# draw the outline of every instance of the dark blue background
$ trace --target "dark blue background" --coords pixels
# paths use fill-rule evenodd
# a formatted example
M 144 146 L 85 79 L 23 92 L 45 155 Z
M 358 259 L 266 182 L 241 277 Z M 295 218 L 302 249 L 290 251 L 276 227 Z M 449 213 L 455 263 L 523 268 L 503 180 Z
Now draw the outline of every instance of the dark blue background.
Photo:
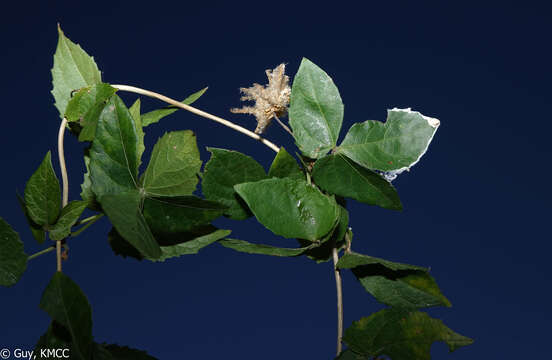
M 207 85 L 210 89 L 195 105 L 254 129 L 251 117 L 230 114 L 228 109 L 239 105 L 238 87 L 265 81 L 264 70 L 286 61 L 290 75 L 295 73 L 303 55 L 328 71 L 339 88 L 346 108 L 342 135 L 354 122 L 385 118 L 387 108 L 409 107 L 441 120 L 441 126 L 427 154 L 418 165 L 395 181 L 406 209 L 399 213 L 350 202 L 355 251 L 429 267 L 454 308 L 429 310 L 456 331 L 476 339 L 475 344 L 449 355 L 444 344 L 431 348 L 434 359 L 512 359 L 549 357 L 550 291 L 550 164 L 551 100 L 550 10 L 527 0 L 516 5 L 460 2 L 380 2 L 376 5 L 354 5 L 349 3 L 215 2 L 85 2 L 42 1 L 35 4 L 19 1 L 1 5 L 1 104 L 0 157 L 1 169 L 0 214 L 20 232 L 28 254 L 44 248 L 34 242 L 16 201 L 15 190 L 22 192 L 26 181 L 48 150 L 55 151 L 59 120 L 51 95 L 50 70 L 57 40 L 56 24 L 59 20 L 68 37 L 82 45 L 97 61 L 107 82 L 137 85 L 180 99 Z M 239 254 L 214 244 L 196 256 L 187 256 L 161 263 L 139 262 L 114 256 L 106 240 L 109 223 L 104 220 L 71 243 L 70 258 L 63 270 L 81 286 L 93 306 L 95 339 L 140 348 L 161 359 L 331 359 L 335 348 L 335 286 L 330 263 L 317 265 L 305 258 L 277 258 Z M 37 307 L 40 296 L 56 267 L 53 253 L 31 261 L 21 281 L 12 288 L 0 288 L 0 347 L 30 349 L 48 326 L 49 317 Z M 205 145 L 230 148 L 255 156 L 267 169 L 274 153 L 254 141 L 206 119 L 180 112 L 147 129 L 146 146 L 150 146 L 166 130 L 194 129 L 206 160 Z M 350 273 L 344 274 L 345 324 L 383 308 L 360 287 Z M 252 220 L 240 223 L 223 220 L 217 224 L 234 229 L 233 237 L 293 247 L 295 242 L 277 238 Z M 66 142 L 70 180 L 70 199 L 77 199 L 82 175 L 81 144 L 69 135 Z M 291 150 L 293 142 L 275 125 L 266 136 Z M 144 110 L 164 105 L 158 102 L 143 98 Z M 136 97 L 124 94 L 128 104 Z

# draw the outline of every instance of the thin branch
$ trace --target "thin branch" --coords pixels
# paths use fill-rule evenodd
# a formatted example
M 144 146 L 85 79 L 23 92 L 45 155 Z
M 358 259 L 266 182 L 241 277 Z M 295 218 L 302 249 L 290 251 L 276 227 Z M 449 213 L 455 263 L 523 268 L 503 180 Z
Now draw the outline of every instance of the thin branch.
M 76 231 L 72 233 L 71 232 L 71 237 L 75 237 L 92 225 L 102 217 L 103 217 L 103 214 L 98 214 L 96 215 L 91 217 L 83 220 L 81 223 L 84 223 L 84 220 L 87 220 L 87 223 L 82 227 Z
M 222 118 L 216 116 L 182 103 L 158 93 L 128 85 L 110 85 L 118 90 L 131 92 L 155 98 L 182 109 L 186 110 L 195 114 L 209 119 L 231 128 L 256 140 L 262 143 L 276 152 L 279 152 L 279 147 L 270 141 L 247 129 Z
M 27 259 L 27 261 L 28 261 L 42 255 L 52 251 L 56 249 L 56 247 L 50 246 L 52 247 L 47 248 L 29 256 Z
M 64 152 L 64 139 L 65 129 L 67 125 L 67 120 L 68 119 L 64 118 L 60 125 L 58 133 L 58 153 L 61 172 L 62 178 L 62 186 L 63 190 L 62 195 L 62 208 L 66 206 L 68 202 L 68 179 L 66 166 Z M 57 267 L 57 271 L 62 272 L 61 241 L 56 241 L 56 249 Z
M 342 283 L 341 278 L 340 271 L 337 266 L 338 259 L 338 250 L 334 247 L 332 251 L 333 260 L 334 266 L 334 272 L 336 281 L 337 303 L 337 356 L 339 356 L 342 350 L 343 323 L 343 308 L 342 287 Z
M 275 119 L 279 124 L 285 130 L 292 136 L 293 136 L 293 134 L 290 128 L 286 125 L 274 114 L 274 117 Z

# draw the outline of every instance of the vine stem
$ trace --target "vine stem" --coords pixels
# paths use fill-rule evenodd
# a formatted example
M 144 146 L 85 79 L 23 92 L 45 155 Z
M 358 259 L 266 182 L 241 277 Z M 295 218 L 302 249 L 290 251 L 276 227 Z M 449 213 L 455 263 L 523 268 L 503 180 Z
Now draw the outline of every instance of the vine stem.
M 343 307 L 342 286 L 342 282 L 341 278 L 340 271 L 337 266 L 338 259 L 338 250 L 334 247 L 332 250 L 333 261 L 334 265 L 334 271 L 336 283 L 337 301 L 337 356 L 341 355 L 342 347 L 343 325 Z
M 158 93 L 132 86 L 126 85 L 111 85 L 112 87 L 122 91 L 132 92 L 158 99 L 179 108 L 186 110 L 195 114 L 206 118 L 212 120 L 257 140 L 277 153 L 279 151 L 279 147 L 273 143 L 257 134 L 232 122 L 193 107 L 182 103 L 173 99 Z
M 61 172 L 62 178 L 62 208 L 66 206 L 68 202 L 68 178 L 65 160 L 64 151 L 64 139 L 65 129 L 67 125 L 67 119 L 63 117 L 58 133 L 58 154 Z M 62 270 L 61 244 L 61 240 L 56 241 L 56 251 L 57 267 L 57 271 L 61 272 Z

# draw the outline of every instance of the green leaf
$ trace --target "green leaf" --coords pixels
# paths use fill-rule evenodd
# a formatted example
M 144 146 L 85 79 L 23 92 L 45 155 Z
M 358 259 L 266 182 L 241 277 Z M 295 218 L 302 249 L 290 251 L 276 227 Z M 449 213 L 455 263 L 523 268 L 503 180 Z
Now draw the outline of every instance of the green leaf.
M 109 101 L 100 116 L 95 138 L 90 149 L 90 175 L 93 193 L 99 198 L 106 194 L 116 194 L 137 188 L 138 154 L 140 139 L 136 131 L 135 122 L 129 111 L 118 96 L 114 95 Z
M 160 258 L 153 261 L 164 261 L 167 259 L 184 255 L 196 254 L 203 248 L 229 235 L 232 232 L 229 230 L 218 229 L 214 231 L 187 241 L 186 241 L 169 246 L 162 246 L 161 248 L 162 254 Z
M 472 339 L 463 336 L 453 331 L 443 324 L 441 320 L 431 318 L 426 313 L 404 309 L 388 308 L 354 322 L 345 332 L 343 340 L 354 353 L 370 358 L 384 355 L 394 360 L 430 360 L 430 349 L 433 342 L 442 341 L 447 344 L 451 352 L 461 347 L 473 343 Z
M 135 129 L 138 136 L 138 141 L 137 154 L 136 154 L 138 165 L 142 164 L 141 163 L 141 159 L 142 155 L 145 150 L 144 139 L 144 133 L 142 125 L 142 121 L 140 113 L 141 102 L 139 98 L 138 98 L 129 109 L 129 112 L 134 120 Z
M 324 195 L 314 187 L 303 181 L 288 179 L 272 178 L 255 182 L 239 184 L 234 187 L 239 195 L 243 198 L 260 223 L 276 234 L 288 238 L 299 238 L 314 241 L 319 240 L 333 229 L 340 214 L 339 207 L 333 198 Z
M 113 227 L 108 234 L 108 241 L 115 255 L 121 256 L 124 258 L 130 257 L 136 259 L 140 261 L 144 259 L 144 256 L 133 246 L 120 235 L 114 227 Z
M 56 272 L 47 286 L 42 296 L 40 303 L 40 308 L 48 313 L 52 319 L 60 324 L 67 329 L 71 336 L 72 340 L 72 349 L 71 356 L 75 359 L 90 359 L 92 350 L 92 326 L 91 307 L 86 297 L 77 284 L 61 272 Z
M 253 182 L 267 178 L 264 168 L 252 158 L 236 151 L 214 148 L 207 148 L 211 153 L 211 158 L 206 164 L 202 181 L 202 186 L 203 194 L 207 199 L 216 201 L 229 207 L 225 214 L 231 218 L 237 220 L 242 220 L 251 216 L 251 212 L 239 197 L 234 189 L 234 185 L 247 182 Z
M 361 266 L 366 265 L 380 265 L 390 270 L 395 271 L 405 270 L 422 271 L 427 273 L 428 269 L 423 267 L 390 261 L 366 255 L 351 252 L 346 254 L 341 257 L 337 265 L 341 269 L 350 269 Z
M 97 200 L 95 195 L 92 190 L 92 183 L 90 177 L 90 159 L 89 148 L 84 150 L 84 155 L 83 157 L 85 165 L 86 171 L 83 176 L 83 181 L 81 185 L 81 191 L 80 195 L 83 200 L 87 202 L 89 209 L 96 211 L 101 211 L 101 207 Z
M 50 229 L 49 235 L 51 240 L 58 241 L 62 240 L 70 234 L 72 226 L 76 223 L 79 218 L 88 205 L 88 201 L 72 201 L 62 209 L 61 214 L 55 225 L 53 225 Z
M 54 65 L 52 69 L 53 87 L 52 93 L 55 99 L 55 105 L 59 112 L 62 118 L 65 113 L 67 105 L 71 97 L 71 92 L 82 88 L 96 84 L 101 82 L 101 74 L 93 58 L 88 55 L 80 46 L 72 42 L 66 37 L 58 24 L 58 29 L 59 37 L 56 51 L 54 55 Z
M 141 212 L 142 198 L 138 191 L 130 191 L 125 193 L 104 195 L 99 199 L 104 211 L 113 225 L 121 236 L 136 248 L 140 253 L 149 258 L 155 259 L 161 257 L 161 251 L 159 246 L 152 234 Z
M 151 124 L 156 123 L 165 117 L 180 109 L 174 106 L 170 106 L 165 108 L 149 112 L 142 115 L 142 126 L 145 127 Z M 181 102 L 186 105 L 190 105 L 202 96 L 208 88 L 206 87 L 199 91 L 192 94 Z
M 344 197 L 348 197 L 367 204 L 374 205 L 393 210 L 402 210 L 402 205 L 395 189 L 390 183 L 377 173 L 359 166 L 344 156 L 339 154 L 324 157 L 316 161 L 312 174 L 315 183 L 327 192 Z
M 346 349 L 334 360 L 372 360 L 372 358 L 368 358 L 365 356 L 360 355 L 355 353 L 351 350 L 350 349 Z M 383 360 L 385 359 L 380 359 Z
M 324 155 L 336 145 L 343 119 L 344 107 L 338 90 L 330 77 L 316 65 L 304 57 L 293 82 L 289 110 L 289 121 L 298 147 L 305 156 L 312 158 L 318 158 Z
M 278 153 L 274 159 L 271 166 L 269 170 L 268 176 L 271 177 L 283 178 L 288 177 L 294 179 L 300 180 L 304 180 L 305 176 L 294 158 L 286 151 L 284 147 L 281 147 Z
M 143 177 L 143 186 L 148 196 L 175 196 L 190 195 L 195 191 L 198 181 L 198 174 L 200 171 L 202 163 L 199 152 L 197 147 L 195 134 L 189 130 L 166 133 L 159 139 L 153 150 L 150 161 Z
M 68 330 L 56 321 L 52 321 L 49 326 L 47 331 L 40 338 L 34 348 L 34 355 L 33 359 L 46 359 L 51 358 L 45 354 L 42 357 L 41 350 L 44 349 L 69 349 L 69 353 L 72 353 L 71 335 Z
M 94 354 L 93 359 L 96 360 L 156 360 L 156 358 L 150 356 L 144 351 L 129 348 L 129 347 L 112 344 L 100 344 L 94 343 Z
M 30 218 L 24 199 L 18 194 L 16 194 L 19 203 L 28 223 L 33 236 L 38 243 L 40 244 L 44 242 L 46 233 L 41 226 L 37 224 Z
M 345 247 L 345 235 L 348 230 L 349 220 L 349 215 L 347 210 L 343 207 L 339 205 L 340 213 L 339 221 L 336 226 L 332 231 L 330 236 L 326 236 L 320 246 L 310 249 L 303 254 L 318 263 L 326 262 L 332 258 L 333 247 L 335 247 L 339 250 Z M 308 240 L 301 239 L 297 239 L 301 246 L 308 246 L 309 242 Z M 349 237 L 352 238 L 352 232 Z
M 61 201 L 61 194 L 59 181 L 53 169 L 50 152 L 48 152 L 38 169 L 32 175 L 26 185 L 24 193 L 24 197 L 29 216 L 38 225 L 43 226 L 55 223 L 60 213 Z
M 19 236 L 6 221 L 0 218 L 0 285 L 5 286 L 11 286 L 18 282 L 26 268 L 27 264 L 27 255 L 24 251 L 24 248 Z
M 388 111 L 387 121 L 383 123 L 378 121 L 369 120 L 352 126 L 343 141 L 337 149 L 337 152 L 345 155 L 357 163 L 369 169 L 388 172 L 387 177 L 392 180 L 397 175 L 415 165 L 426 151 L 439 125 L 439 120 L 424 116 L 418 112 L 414 112 L 409 109 L 393 109 Z
M 81 127 L 79 135 L 79 141 L 91 141 L 94 139 L 99 117 L 110 97 L 114 95 L 117 90 L 108 84 L 100 83 L 82 89 L 73 96 L 69 102 L 66 109 L 65 116 L 69 122 L 77 122 Z
M 416 266 L 392 262 L 385 260 L 355 253 L 350 253 L 343 256 L 338 263 L 338 268 L 352 268 L 353 272 L 365 289 L 379 301 L 392 306 L 408 308 L 416 308 L 438 306 L 451 306 L 450 302 L 440 291 L 434 279 L 428 274 L 427 269 Z
M 162 256 L 157 259 L 149 259 L 155 261 L 163 261 L 170 258 L 185 255 L 198 253 L 203 248 L 223 238 L 232 232 L 229 230 L 220 230 L 211 225 L 197 227 L 189 231 L 176 234 L 170 237 L 164 237 L 157 239 L 164 244 L 161 247 Z M 140 261 L 144 259 L 140 252 L 134 248 L 131 244 L 122 238 L 113 228 L 108 235 L 109 242 L 115 254 L 124 257 L 131 257 Z
M 297 256 L 302 254 L 306 251 L 314 247 L 315 245 L 311 243 L 311 245 L 301 248 L 284 248 L 276 247 L 268 245 L 260 244 L 256 244 L 241 240 L 235 239 L 223 239 L 218 242 L 223 246 L 234 250 L 240 252 L 252 254 L 267 255 L 283 257 L 292 257 Z
M 183 197 L 165 198 L 146 198 L 144 202 L 144 216 L 151 230 L 157 239 L 179 237 L 181 233 L 189 232 L 196 227 L 209 224 L 213 220 L 222 215 L 226 208 L 225 206 L 215 202 L 206 200 L 193 196 L 181 196 Z

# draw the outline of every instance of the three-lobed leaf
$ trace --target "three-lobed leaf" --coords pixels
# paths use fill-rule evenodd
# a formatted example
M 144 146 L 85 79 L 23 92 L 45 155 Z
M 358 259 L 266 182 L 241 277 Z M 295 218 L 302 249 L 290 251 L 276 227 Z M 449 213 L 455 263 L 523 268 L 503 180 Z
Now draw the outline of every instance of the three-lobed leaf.
M 92 350 L 92 324 L 91 307 L 86 297 L 77 284 L 61 272 L 56 272 L 44 291 L 40 303 L 40 308 L 48 313 L 52 319 L 60 324 L 69 332 L 72 342 L 72 348 L 71 355 L 73 359 L 79 359 L 86 360 L 91 358 Z
M 24 193 L 24 198 L 29 217 L 38 225 L 43 226 L 47 226 L 55 223 L 60 213 L 61 203 L 61 194 L 59 181 L 53 169 L 50 152 L 48 152 L 37 170 L 33 174 L 27 182 Z
M 340 154 L 334 154 L 322 158 L 316 161 L 312 173 L 313 178 L 317 185 L 327 192 L 344 197 L 348 197 L 367 204 L 374 205 L 393 210 L 402 210 L 402 205 L 400 199 L 394 187 L 385 179 L 381 175 L 360 166 L 344 156 Z
M 397 175 L 415 165 L 426 151 L 440 123 L 438 119 L 430 118 L 409 109 L 389 109 L 386 123 L 371 120 L 355 124 L 350 128 L 345 138 L 337 149 L 337 153 L 343 154 L 357 163 L 369 169 L 388 172 L 387 176 L 392 180 Z
M 441 292 L 433 277 L 429 274 L 427 269 L 416 266 L 393 262 L 365 255 L 354 253 L 346 253 L 338 262 L 338 267 L 342 269 L 346 268 L 351 269 L 364 288 L 379 301 L 392 306 L 408 308 L 417 308 L 437 306 L 451 306 L 450 302 Z
M 53 88 L 52 93 L 55 100 L 55 105 L 58 110 L 61 117 L 65 115 L 66 108 L 73 91 L 102 82 L 101 81 L 101 74 L 92 56 L 91 57 L 78 45 L 69 40 L 58 25 L 58 32 L 59 36 L 56 51 L 54 55 L 54 64 L 52 70 Z
M 15 284 L 21 277 L 27 266 L 27 256 L 24 250 L 23 244 L 19 236 L 4 219 L 0 218 L 0 285 L 5 286 L 10 286 Z
M 354 322 L 345 332 L 343 340 L 348 346 L 349 350 L 359 357 L 372 358 L 380 356 L 386 356 L 394 360 L 429 360 L 431 346 L 434 342 L 441 341 L 446 343 L 451 351 L 470 344 L 474 341 L 455 332 L 443 324 L 441 320 L 434 319 L 425 313 L 406 309 L 394 308 L 388 308 Z M 350 359 L 355 359 L 351 354 Z
M 149 164 L 143 176 L 142 184 L 147 195 L 150 196 L 175 196 L 190 195 L 195 191 L 198 181 L 198 174 L 200 171 L 202 163 L 199 152 L 197 147 L 195 134 L 189 130 L 185 130 L 166 133 L 163 137 L 160 138 L 154 147 Z
M 150 125 L 159 121 L 163 118 L 179 110 L 180 109 L 174 106 L 170 106 L 165 108 L 156 110 L 143 114 L 142 115 L 142 126 L 145 127 Z M 206 87 L 189 96 L 181 102 L 186 105 L 190 105 L 202 96 L 208 88 Z
M 272 178 L 254 182 L 239 184 L 234 187 L 239 195 L 243 198 L 260 223 L 276 234 L 288 238 L 299 238 L 314 241 L 320 240 L 333 229 L 340 215 L 339 207 L 334 199 L 323 194 L 313 186 L 304 181 L 285 178 Z
M 225 214 L 231 218 L 237 220 L 242 220 L 251 216 L 251 213 L 240 197 L 237 194 L 234 188 L 235 185 L 247 182 L 253 182 L 267 178 L 264 168 L 256 161 L 252 158 L 236 151 L 214 148 L 207 148 L 211 153 L 211 157 L 205 166 L 202 182 L 202 190 L 205 197 L 210 200 L 216 201 L 228 207 Z
M 289 112 L 289 121 L 297 145 L 304 155 L 311 158 L 318 158 L 323 156 L 336 145 L 343 119 L 344 107 L 338 90 L 333 81 L 323 70 L 306 58 L 303 58 L 299 69 L 293 81 Z

